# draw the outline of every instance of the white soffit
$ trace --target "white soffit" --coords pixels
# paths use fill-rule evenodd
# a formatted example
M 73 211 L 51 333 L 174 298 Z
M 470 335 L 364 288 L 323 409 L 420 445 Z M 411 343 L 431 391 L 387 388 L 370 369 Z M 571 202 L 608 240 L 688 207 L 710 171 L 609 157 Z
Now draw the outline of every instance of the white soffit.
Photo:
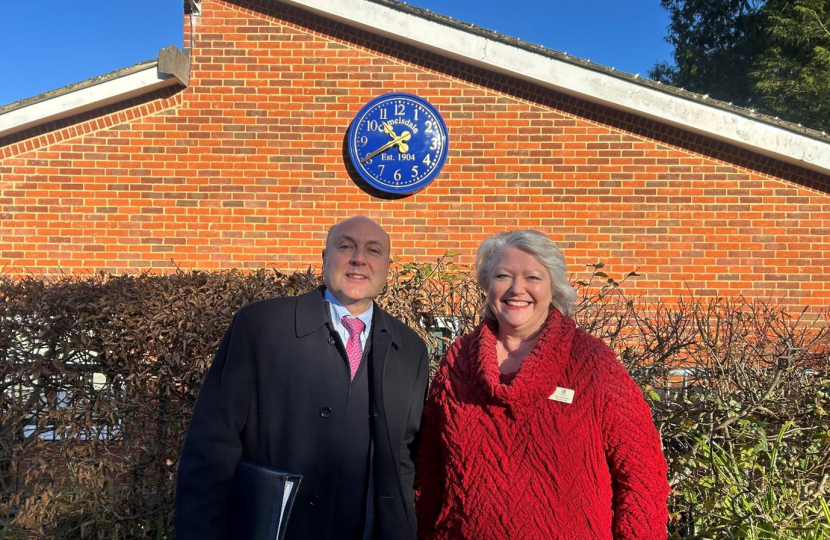
M 157 63 L 153 62 L 148 68 L 102 82 L 91 86 L 87 86 L 24 106 L 9 111 L 0 115 L 0 137 L 24 130 L 29 127 L 64 118 L 124 100 L 175 84 L 184 84 L 177 76 L 160 72 Z
M 366 0 L 278 0 L 283 2 L 376 34 L 489 70 L 523 79 L 571 95 L 742 147 L 760 154 L 830 175 L 830 143 L 721 109 L 563 61 L 519 47 Z

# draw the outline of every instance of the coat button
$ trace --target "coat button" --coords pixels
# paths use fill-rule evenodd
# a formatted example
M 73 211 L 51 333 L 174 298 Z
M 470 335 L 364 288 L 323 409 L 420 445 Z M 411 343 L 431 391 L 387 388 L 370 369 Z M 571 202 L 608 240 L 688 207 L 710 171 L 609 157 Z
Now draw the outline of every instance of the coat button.
M 328 418 L 330 417 L 332 412 L 331 408 L 327 407 L 323 407 L 319 412 L 320 416 L 324 418 Z
M 328 343 L 331 345 L 335 345 L 335 340 L 333 336 L 330 336 L 328 339 Z
M 319 497 L 315 495 L 311 495 L 308 499 L 308 504 L 311 506 L 317 506 L 319 502 Z

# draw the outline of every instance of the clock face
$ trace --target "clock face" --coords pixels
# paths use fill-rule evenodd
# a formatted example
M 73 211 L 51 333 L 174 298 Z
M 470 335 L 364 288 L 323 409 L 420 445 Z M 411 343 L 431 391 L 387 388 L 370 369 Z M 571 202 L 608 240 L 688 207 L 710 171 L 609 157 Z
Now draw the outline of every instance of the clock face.
M 446 125 L 437 110 L 423 98 L 407 93 L 388 93 L 373 99 L 360 110 L 351 124 L 347 143 L 352 163 L 361 177 L 374 187 L 389 193 L 411 193 L 424 187 L 438 175 L 446 159 L 448 144 Z

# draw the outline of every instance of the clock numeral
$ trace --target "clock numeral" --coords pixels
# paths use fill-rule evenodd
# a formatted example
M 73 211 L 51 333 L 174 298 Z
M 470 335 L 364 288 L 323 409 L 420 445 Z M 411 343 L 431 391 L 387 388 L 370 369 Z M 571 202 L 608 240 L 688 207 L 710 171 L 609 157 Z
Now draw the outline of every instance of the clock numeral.
M 367 120 L 367 130 L 370 131 L 376 131 L 379 129 L 379 125 L 377 120 Z
M 428 166 L 431 164 L 431 159 L 430 154 L 426 154 L 422 162 Z
M 401 116 L 405 114 L 405 105 L 402 103 L 396 103 L 395 106 L 395 115 L 397 116 Z
M 379 110 L 379 118 L 382 120 L 387 120 L 387 113 L 385 108 L 383 108 Z M 397 110 L 397 105 L 396 108 Z
M 432 120 L 427 120 L 425 123 L 426 126 L 425 133 L 429 134 L 433 133 L 432 129 L 434 124 Z
M 398 183 L 401 179 L 400 169 L 397 169 L 393 175 L 394 180 Z
M 361 146 L 365 146 L 367 144 L 368 140 L 369 139 L 365 136 L 361 136 L 359 140 L 359 142 Z
M 414 121 L 418 122 L 418 110 L 417 107 L 414 111 Z
M 412 178 L 416 178 L 418 175 L 418 168 L 417 166 L 413 166 L 412 169 Z
M 440 141 L 438 137 L 433 137 L 431 140 L 431 144 L 430 149 L 431 151 L 435 151 L 439 149 Z
M 385 165 L 383 164 L 381 164 L 379 165 L 380 171 L 378 174 L 378 176 L 382 176 L 384 171 Z

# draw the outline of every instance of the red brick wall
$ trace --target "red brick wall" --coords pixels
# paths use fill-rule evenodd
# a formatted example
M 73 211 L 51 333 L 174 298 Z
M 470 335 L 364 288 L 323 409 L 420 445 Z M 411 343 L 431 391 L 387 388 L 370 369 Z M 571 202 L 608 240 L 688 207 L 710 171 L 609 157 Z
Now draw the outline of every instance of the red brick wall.
M 327 226 L 353 213 L 373 216 L 390 232 L 394 253 L 406 260 L 432 261 L 448 250 L 460 251 L 459 263 L 470 263 L 481 239 L 503 229 L 534 228 L 548 232 L 563 248 L 572 270 L 583 275 L 586 264 L 603 261 L 613 276 L 638 268 L 641 276 L 628 287 L 661 297 L 682 294 L 688 289 L 706 295 L 739 293 L 781 297 L 788 303 L 817 306 L 829 303 L 830 281 L 825 267 L 830 255 L 830 178 L 698 136 L 446 59 L 272 2 L 204 0 L 195 33 L 191 84 L 183 91 L 166 91 L 0 141 L 0 266 L 7 271 L 138 271 L 153 268 L 257 268 L 271 266 L 291 270 L 318 264 Z M 450 129 L 450 153 L 439 179 L 416 195 L 384 199 L 358 179 L 347 163 L 344 139 L 351 119 L 368 99 L 388 91 L 409 91 L 425 97 L 440 110 Z

